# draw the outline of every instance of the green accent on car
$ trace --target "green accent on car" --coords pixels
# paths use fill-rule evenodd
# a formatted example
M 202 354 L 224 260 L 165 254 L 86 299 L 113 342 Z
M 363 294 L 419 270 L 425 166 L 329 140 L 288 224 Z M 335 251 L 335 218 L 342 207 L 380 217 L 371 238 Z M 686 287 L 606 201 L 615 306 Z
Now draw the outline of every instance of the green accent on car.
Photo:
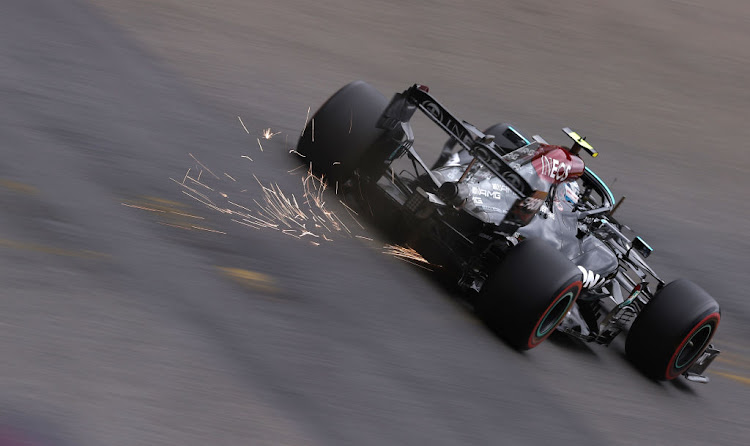
M 557 326 L 560 321 L 564 318 L 567 313 L 567 311 L 561 313 L 553 324 L 549 324 L 547 320 L 554 310 L 558 308 L 564 300 L 566 302 L 565 307 L 566 309 L 570 304 L 574 295 L 574 291 L 570 291 L 567 293 L 554 304 L 544 316 L 537 329 L 535 336 L 539 338 L 544 336 Z M 543 327 L 545 329 L 542 331 Z

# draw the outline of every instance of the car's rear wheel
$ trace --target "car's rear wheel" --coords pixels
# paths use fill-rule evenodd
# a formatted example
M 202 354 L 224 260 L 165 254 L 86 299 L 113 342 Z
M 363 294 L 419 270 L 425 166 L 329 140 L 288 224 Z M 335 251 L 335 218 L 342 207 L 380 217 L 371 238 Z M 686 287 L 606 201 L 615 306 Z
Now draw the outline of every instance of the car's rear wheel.
M 480 317 L 510 345 L 519 350 L 531 349 L 542 343 L 560 323 L 574 304 L 582 288 L 581 272 L 570 260 L 543 240 L 528 239 L 511 248 L 499 266 L 488 278 L 481 290 L 477 306 Z
M 720 309 L 718 304 L 707 292 L 691 281 L 684 279 L 680 279 L 670 283 L 657 292 L 635 319 L 626 339 L 626 353 L 630 360 L 649 377 L 659 380 L 672 380 L 689 369 L 706 349 L 714 335 L 720 320 Z
M 308 122 L 298 142 L 297 152 L 304 157 L 303 161 L 311 165 L 315 174 L 324 175 L 330 181 L 345 182 L 360 165 L 364 156 L 384 132 L 374 126 L 386 107 L 388 102 L 385 96 L 372 86 L 364 81 L 354 81 L 343 87 L 331 96 L 315 113 Z

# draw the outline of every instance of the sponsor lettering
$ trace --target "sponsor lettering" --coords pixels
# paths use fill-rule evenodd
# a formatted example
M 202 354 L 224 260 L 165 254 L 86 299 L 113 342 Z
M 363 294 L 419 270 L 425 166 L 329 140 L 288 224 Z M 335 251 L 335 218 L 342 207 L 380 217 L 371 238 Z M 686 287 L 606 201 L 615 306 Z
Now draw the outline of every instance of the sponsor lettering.
M 578 268 L 583 273 L 583 278 L 582 283 L 584 288 L 589 289 L 594 289 L 599 287 L 604 284 L 606 278 L 594 273 L 593 271 L 589 270 L 584 267 L 579 265 Z
M 572 164 L 563 162 L 557 159 L 548 157 L 545 155 L 541 155 L 540 159 L 541 163 L 541 174 L 549 177 L 554 180 L 561 182 L 567 178 L 572 167 Z
M 473 186 L 471 192 L 473 195 L 477 195 L 481 197 L 485 197 L 495 199 L 497 200 L 502 198 L 502 194 L 497 191 L 493 191 Z
M 435 118 L 439 122 L 451 133 L 457 137 L 457 139 L 461 141 L 469 147 L 473 144 L 473 137 L 467 132 L 465 127 L 448 113 L 438 104 L 429 100 L 422 100 L 421 105 L 424 111 Z
M 437 120 L 442 120 L 443 114 L 441 108 L 436 103 L 429 101 L 425 101 L 424 103 L 423 101 L 423 106 L 427 112 L 434 116 Z

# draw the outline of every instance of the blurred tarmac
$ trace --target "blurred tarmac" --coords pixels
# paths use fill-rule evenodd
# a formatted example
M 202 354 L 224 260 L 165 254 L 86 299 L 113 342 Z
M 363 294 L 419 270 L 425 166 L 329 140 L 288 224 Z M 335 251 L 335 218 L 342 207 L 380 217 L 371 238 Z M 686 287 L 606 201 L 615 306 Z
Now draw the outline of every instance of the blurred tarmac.
M 750 189 L 749 125 L 744 124 L 750 99 L 750 7 L 740 0 L 686 1 L 450 2 L 241 1 L 145 0 L 8 1 L 0 12 L 0 195 L 0 330 L 0 426 L 26 433 L 19 419 L 48 419 L 61 443 L 81 445 L 304 444 L 685 444 L 745 445 L 750 437 L 750 349 L 747 345 L 750 310 L 744 285 L 750 242 L 743 232 L 750 210 L 743 197 Z M 426 84 L 448 108 L 481 128 L 503 120 L 557 143 L 565 140 L 560 128 L 570 126 L 586 136 L 602 154 L 588 164 L 627 201 L 617 213 L 655 248 L 653 264 L 665 278 L 689 277 L 711 292 L 722 305 L 722 323 L 714 342 L 723 352 L 709 371 L 711 384 L 655 383 L 644 378 L 625 361 L 621 342 L 607 349 L 554 339 L 526 354 L 515 353 L 491 335 L 443 290 L 417 270 L 382 254 L 382 244 L 331 196 L 327 203 L 353 230 L 331 233 L 332 242 L 319 243 L 241 226 L 182 193 L 185 171 L 201 172 L 213 198 L 222 194 L 245 205 L 264 198 L 257 180 L 299 194 L 301 173 L 290 155 L 310 107 L 312 111 L 339 87 L 354 79 L 366 79 L 388 96 L 417 82 Z M 264 128 L 282 133 L 263 140 Z

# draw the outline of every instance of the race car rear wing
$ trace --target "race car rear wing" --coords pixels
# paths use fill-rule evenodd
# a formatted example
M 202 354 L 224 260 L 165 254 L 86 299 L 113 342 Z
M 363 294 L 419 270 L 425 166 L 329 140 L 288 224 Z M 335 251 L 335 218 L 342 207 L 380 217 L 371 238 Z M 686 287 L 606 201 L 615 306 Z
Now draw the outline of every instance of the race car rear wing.
M 382 114 L 376 126 L 387 131 L 399 133 L 399 137 L 406 136 L 407 140 L 401 147 L 408 148 L 412 147 L 414 138 L 409 122 L 418 108 L 421 111 L 461 145 L 490 171 L 504 182 L 514 193 L 523 198 L 533 195 L 537 191 L 503 159 L 497 149 L 492 139 L 470 124 L 464 121 L 460 121 L 453 115 L 429 93 L 427 87 L 419 84 L 415 84 L 402 93 L 396 93 Z M 428 167 L 424 165 L 425 170 L 429 171 Z M 394 157 L 400 155 L 393 153 Z

